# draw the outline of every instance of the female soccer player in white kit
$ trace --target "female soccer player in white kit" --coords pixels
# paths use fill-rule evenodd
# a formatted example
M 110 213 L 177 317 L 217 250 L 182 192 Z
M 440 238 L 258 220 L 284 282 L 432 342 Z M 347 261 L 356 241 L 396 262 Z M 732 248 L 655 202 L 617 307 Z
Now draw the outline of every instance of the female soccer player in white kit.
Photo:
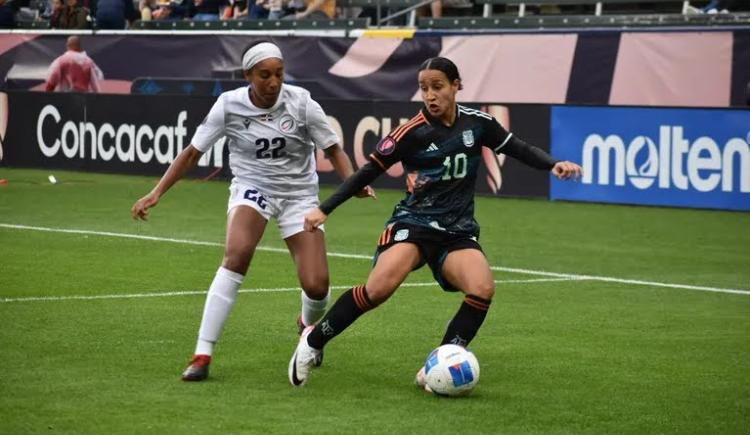
M 341 178 L 345 179 L 353 173 L 351 161 L 339 144 L 339 139 L 328 123 L 325 113 L 305 89 L 283 83 L 284 65 L 280 49 L 271 42 L 260 42 L 250 47 L 242 56 L 243 73 L 251 85 L 222 93 L 192 138 L 191 145 L 179 154 L 153 190 L 134 204 L 131 211 L 134 219 L 146 219 L 150 208 L 155 206 L 163 194 L 190 170 L 220 137 L 226 136 L 230 154 L 229 161 L 233 177 L 230 188 L 226 241 L 223 261 L 208 291 L 194 356 L 181 378 L 187 381 L 206 380 L 214 346 L 219 338 L 251 260 L 269 219 L 274 218 L 294 260 L 302 289 L 302 308 L 298 323 L 300 331 L 307 325 L 312 325 L 324 314 L 329 297 L 329 278 L 323 231 L 304 232 L 304 214 L 319 205 L 315 153 L 316 147 L 322 149 Z M 359 193 L 360 197 L 375 196 L 369 186 Z

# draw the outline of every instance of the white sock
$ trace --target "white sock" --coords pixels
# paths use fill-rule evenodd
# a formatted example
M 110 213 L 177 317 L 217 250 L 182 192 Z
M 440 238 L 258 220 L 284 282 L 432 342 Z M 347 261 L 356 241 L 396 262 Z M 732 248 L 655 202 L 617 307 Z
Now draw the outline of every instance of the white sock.
M 301 292 L 302 308 L 302 322 L 307 326 L 312 325 L 322 318 L 325 313 L 330 297 L 330 290 L 323 299 L 319 300 L 312 299 L 307 296 L 304 291 Z
M 220 266 L 217 272 L 208 292 L 200 328 L 198 341 L 195 353 L 200 354 L 212 355 L 213 347 L 219 338 L 236 298 L 237 293 L 243 281 L 244 276 L 238 273 L 234 272 Z

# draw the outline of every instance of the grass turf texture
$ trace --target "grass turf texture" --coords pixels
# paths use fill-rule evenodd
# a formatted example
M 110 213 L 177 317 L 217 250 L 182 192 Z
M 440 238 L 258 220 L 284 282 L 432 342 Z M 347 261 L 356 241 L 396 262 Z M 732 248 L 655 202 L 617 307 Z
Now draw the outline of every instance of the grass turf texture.
M 387 304 L 369 313 L 327 347 L 325 366 L 315 372 L 306 388 L 292 389 L 286 378 L 287 363 L 296 343 L 297 290 L 241 293 L 216 352 L 209 382 L 189 384 L 178 379 L 192 352 L 204 300 L 204 295 L 86 300 L 15 301 L 25 296 L 120 295 L 177 291 L 205 292 L 221 259 L 223 248 L 101 236 L 0 228 L 0 347 L 5 365 L 0 381 L 0 433 L 448 433 L 746 433 L 750 414 L 750 296 L 597 281 L 499 283 L 491 311 L 472 347 L 483 368 L 479 385 L 469 398 L 445 399 L 429 396 L 412 386 L 414 373 L 432 348 L 436 346 L 462 298 L 433 286 L 401 288 Z M 750 214 L 489 198 L 477 198 L 477 216 L 482 226 L 482 244 L 492 265 L 703 286 L 750 289 Z M 59 184 L 49 184 L 45 171 L 0 169 L 9 184 L 0 186 L 0 223 L 145 235 L 223 243 L 228 183 L 183 181 L 165 196 L 146 224 L 131 221 L 129 206 L 154 185 L 156 179 L 55 171 Z M 380 191 L 378 201 L 352 200 L 335 212 L 327 224 L 328 252 L 369 255 L 400 192 Z M 286 253 L 257 251 L 243 289 L 296 287 L 294 266 Z M 363 284 L 371 264 L 367 260 L 329 256 L 332 285 Z M 271 223 L 261 245 L 284 248 Z M 495 272 L 496 280 L 537 279 L 541 276 Z M 409 283 L 431 282 L 427 269 L 412 274 Z

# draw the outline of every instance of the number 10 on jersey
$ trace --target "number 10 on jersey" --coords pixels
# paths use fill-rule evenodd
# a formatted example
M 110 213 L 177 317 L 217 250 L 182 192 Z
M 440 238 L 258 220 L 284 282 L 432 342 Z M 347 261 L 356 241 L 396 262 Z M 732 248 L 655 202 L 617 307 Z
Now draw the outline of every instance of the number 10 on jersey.
M 461 179 L 465 177 L 467 173 L 467 157 L 465 153 L 459 153 L 453 156 L 447 156 L 443 162 L 444 170 L 444 174 L 441 179 L 442 180 Z

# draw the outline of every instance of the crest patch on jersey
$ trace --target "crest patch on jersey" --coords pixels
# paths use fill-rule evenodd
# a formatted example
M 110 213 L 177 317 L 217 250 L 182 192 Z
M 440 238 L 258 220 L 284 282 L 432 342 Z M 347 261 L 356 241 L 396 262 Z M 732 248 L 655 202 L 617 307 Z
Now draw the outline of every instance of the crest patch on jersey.
M 250 118 L 245 118 L 243 121 L 243 126 L 244 124 L 245 128 L 249 128 L 247 127 L 249 126 L 251 122 Z
M 389 136 L 380 141 L 376 148 L 378 152 L 382 155 L 388 155 L 392 153 L 395 149 L 396 145 L 395 141 Z
M 466 130 L 464 131 L 463 132 L 463 142 L 466 147 L 470 147 L 474 145 L 474 138 L 473 131 L 471 130 Z
M 409 230 L 407 229 L 401 229 L 396 232 L 394 239 L 396 241 L 402 241 L 407 239 L 409 235 Z
M 297 124 L 295 120 L 291 115 L 285 113 L 279 120 L 278 124 L 279 130 L 285 133 L 290 133 L 294 132 L 297 128 Z

